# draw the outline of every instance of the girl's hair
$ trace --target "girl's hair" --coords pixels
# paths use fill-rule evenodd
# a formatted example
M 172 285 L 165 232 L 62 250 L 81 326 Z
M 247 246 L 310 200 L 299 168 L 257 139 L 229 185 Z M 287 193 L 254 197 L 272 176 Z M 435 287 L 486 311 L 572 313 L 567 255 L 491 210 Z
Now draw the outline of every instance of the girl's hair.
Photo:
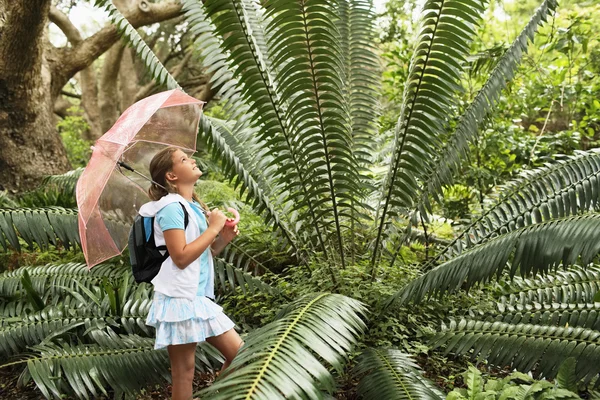
M 177 188 L 166 179 L 166 174 L 172 170 L 173 165 L 173 161 L 172 157 L 174 152 L 181 149 L 175 147 L 167 147 L 156 154 L 151 161 L 149 168 L 151 179 L 158 184 L 152 183 L 148 192 L 149 196 L 152 200 L 156 201 L 170 193 L 177 193 Z M 193 199 L 200 204 L 207 212 L 209 210 L 205 203 L 202 202 L 194 192 L 192 195 Z

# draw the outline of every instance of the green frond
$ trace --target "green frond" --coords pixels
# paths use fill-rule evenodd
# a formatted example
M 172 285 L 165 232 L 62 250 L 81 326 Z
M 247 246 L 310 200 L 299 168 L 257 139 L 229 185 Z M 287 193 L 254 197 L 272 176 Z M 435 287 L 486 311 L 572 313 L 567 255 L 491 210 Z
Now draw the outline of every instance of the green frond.
M 376 132 L 379 102 L 377 92 L 380 81 L 380 67 L 375 47 L 375 15 L 372 2 L 364 0 L 342 0 L 338 2 L 339 13 L 338 25 L 340 33 L 340 41 L 345 68 L 347 101 L 349 108 L 352 137 L 352 149 L 360 166 L 370 166 L 373 156 L 373 137 Z
M 9 356 L 23 352 L 28 346 L 37 345 L 45 342 L 49 342 L 63 335 L 80 328 L 78 333 L 84 333 L 84 326 L 101 326 L 106 324 L 101 316 L 95 316 L 87 309 L 68 309 L 64 307 L 53 306 L 37 312 L 24 316 L 3 321 L 0 325 L 0 358 L 5 358 Z
M 459 171 L 462 159 L 466 157 L 469 151 L 469 145 L 478 134 L 479 127 L 500 97 L 502 90 L 506 87 L 506 83 L 513 78 L 520 63 L 522 56 L 527 52 L 528 44 L 533 41 L 535 33 L 538 28 L 555 9 L 557 5 L 556 0 L 545 0 L 536 11 L 525 27 L 502 56 L 496 65 L 486 82 L 461 117 L 455 130 L 439 153 L 435 161 L 431 166 L 427 178 L 423 179 L 424 189 L 417 207 L 422 213 L 427 209 L 431 214 L 431 206 L 429 202 L 429 195 L 439 202 L 443 186 L 453 183 L 453 176 Z
M 19 207 L 18 203 L 9 195 L 7 191 L 0 191 L 0 208 L 15 208 Z
M 271 69 L 270 55 L 268 53 L 267 44 L 258 44 L 257 40 L 263 40 L 267 35 L 266 31 L 257 38 L 254 34 L 256 12 L 255 5 L 248 1 L 239 0 L 235 1 L 206 1 L 207 11 L 216 27 L 218 33 L 227 39 L 222 41 L 222 47 L 228 53 L 234 69 L 235 77 L 239 79 L 239 86 L 243 88 L 242 95 L 254 111 L 251 116 L 257 126 L 262 126 L 258 136 L 265 149 L 269 149 L 274 155 L 267 158 L 274 177 L 278 176 L 289 186 L 286 200 L 296 204 L 298 208 L 307 205 L 308 220 L 313 222 L 310 226 L 314 229 L 315 239 L 324 249 L 324 239 L 321 234 L 320 227 L 315 215 L 322 211 L 323 207 L 316 209 L 312 206 L 314 199 L 309 195 L 310 183 L 306 176 L 306 161 L 301 160 L 294 147 L 294 137 L 284 111 L 287 106 L 277 91 L 277 85 Z M 257 30 L 262 33 L 262 25 Z M 263 20 L 268 19 L 263 14 Z M 268 173 L 263 169 L 263 175 Z
M 274 175 L 272 168 L 268 163 L 273 159 L 269 154 L 268 148 L 261 148 L 261 144 L 257 138 L 257 129 L 249 127 L 244 129 L 237 123 L 232 121 L 225 121 L 215 118 L 211 118 L 212 127 L 217 130 L 226 144 L 239 160 L 240 164 L 244 166 L 255 180 L 258 187 L 262 190 L 263 194 L 271 200 L 274 208 L 279 215 L 285 215 L 283 212 L 283 206 L 275 196 L 280 189 L 277 182 L 273 179 Z M 234 175 L 235 171 L 228 171 L 234 187 L 237 188 L 242 182 L 242 177 L 238 175 Z M 217 164 L 222 158 L 218 153 L 212 152 L 211 154 Z M 245 187 L 241 193 L 243 195 Z
M 169 363 L 166 350 L 153 350 L 154 339 L 141 337 L 134 335 L 116 335 L 110 331 L 103 335 L 102 343 L 95 344 L 72 345 L 65 343 L 58 345 L 48 343 L 31 348 L 40 355 L 31 357 L 26 361 L 29 373 L 46 398 L 62 398 L 63 394 L 71 393 L 81 399 L 95 398 L 103 394 L 108 397 L 107 389 L 111 388 L 118 394 L 134 394 L 142 387 L 170 380 Z M 202 371 L 211 370 L 222 361 L 213 348 L 206 344 L 201 344 L 196 351 L 196 367 Z M 18 364 L 24 361 L 13 363 Z
M 32 308 L 27 299 L 23 297 L 22 298 L 19 292 L 16 296 L 4 296 L 0 297 L 0 327 L 5 325 L 10 322 L 20 320 L 21 316 L 28 312 L 32 312 Z
M 589 304 L 597 301 L 594 296 L 600 292 L 600 267 L 596 265 L 585 268 L 581 267 L 573 267 L 566 271 L 560 271 L 546 275 L 538 276 L 534 279 L 528 279 L 516 277 L 509 282 L 502 283 L 499 294 L 498 310 L 538 304 L 564 303 L 571 304 Z
M 250 113 L 249 108 L 242 100 L 241 92 L 241 88 L 238 81 L 234 75 L 227 60 L 227 54 L 221 50 L 222 42 L 217 35 L 216 29 L 212 24 L 205 11 L 202 2 L 195 0 L 183 0 L 183 10 L 191 32 L 197 45 L 201 50 L 202 64 L 206 69 L 206 73 L 211 75 L 210 84 L 212 90 L 215 90 L 215 96 L 219 98 L 224 104 L 224 109 L 227 114 L 231 114 L 230 120 L 238 121 L 244 118 L 244 114 Z
M 166 85 L 168 89 L 182 89 L 173 76 L 168 71 L 153 52 L 144 41 L 137 31 L 113 4 L 111 0 L 95 0 L 95 6 L 103 9 L 107 12 L 112 23 L 118 30 L 121 36 L 129 46 L 130 45 L 143 62 L 153 79 L 158 83 L 162 85 Z
M 340 372 L 346 355 L 365 327 L 360 317 L 365 311 L 362 303 L 347 297 L 334 294 L 315 294 L 306 296 L 287 307 L 279 319 L 249 334 L 245 339 L 245 344 L 234 360 L 229 371 L 224 374 L 209 388 L 201 393 L 212 399 L 270 399 L 299 398 L 322 398 L 321 388 L 330 393 L 334 390 L 333 377 L 319 359 L 323 360 Z
M 559 326 L 580 327 L 600 331 L 600 303 L 581 304 L 556 303 L 548 304 L 534 304 L 523 306 L 508 307 L 504 308 L 490 316 L 487 320 L 493 320 L 513 324 L 529 324 L 555 326 Z
M 425 177 L 430 160 L 436 153 L 441 145 L 439 136 L 445 131 L 451 107 L 455 101 L 455 93 L 460 89 L 459 84 L 472 39 L 484 8 L 484 2 L 468 0 L 427 0 L 423 6 L 422 21 L 405 88 L 401 114 L 396 125 L 393 153 L 379 202 L 377 234 L 371 264 L 373 277 L 380 249 L 379 242 L 385 243 L 392 233 L 388 231 L 392 225 L 390 217 L 414 208 L 414 203 L 419 191 L 419 181 Z
M 81 284 L 85 287 L 99 286 L 104 278 L 117 279 L 130 272 L 127 268 L 121 267 L 117 267 L 111 264 L 101 264 L 90 270 L 84 263 L 67 263 L 65 264 L 48 264 L 43 266 L 29 267 L 24 267 L 11 271 L 6 271 L 0 274 L 0 295 L 11 296 L 22 290 L 21 278 L 26 270 L 30 276 L 34 289 L 45 296 L 49 294 L 54 295 L 66 288 L 75 289 Z
M 600 152 L 591 149 L 532 171 L 525 171 L 522 177 L 509 183 L 498 192 L 503 194 L 497 201 L 477 218 L 459 235 L 434 258 L 432 262 L 455 254 L 459 254 L 465 249 L 503 233 L 509 232 L 522 227 L 555 218 L 560 218 L 596 209 L 600 200 Z
M 299 2 L 291 0 L 273 0 L 266 3 L 267 16 L 270 20 L 267 30 L 273 65 L 277 72 L 275 79 L 280 87 L 281 101 L 288 106 L 284 111 L 285 120 L 290 122 L 293 148 L 302 164 L 307 164 L 303 171 L 308 185 L 308 196 L 316 202 L 321 210 L 315 216 L 317 221 L 322 222 L 324 233 L 331 225 L 332 239 L 339 250 L 344 249 L 341 228 L 344 220 L 352 219 L 357 195 L 360 191 L 360 176 L 356 155 L 352 150 L 352 136 L 348 105 L 345 99 L 345 65 L 340 43 L 340 35 L 337 24 L 338 17 L 333 3 L 322 1 Z M 344 253 L 340 250 L 341 266 L 345 266 Z
M 51 185 L 60 188 L 64 192 L 71 193 L 75 193 L 75 188 L 78 180 L 82 173 L 84 169 L 83 167 L 58 175 L 52 175 L 44 177 L 42 184 L 44 186 L 49 186 Z
M 419 366 L 407 354 L 395 349 L 380 349 L 368 348 L 358 358 L 354 373 L 360 379 L 357 388 L 359 396 L 364 400 L 395 399 L 401 400 L 432 399 L 445 399 L 445 395 L 431 382 L 423 377 Z
M 588 214 L 582 216 L 553 220 L 529 226 L 513 231 L 472 248 L 453 259 L 441 265 L 412 281 L 388 300 L 388 304 L 398 299 L 403 302 L 410 300 L 419 301 L 427 296 L 438 295 L 454 291 L 462 287 L 467 289 L 477 283 L 490 281 L 494 276 L 500 277 L 507 268 L 511 277 L 518 273 L 523 277 L 545 273 L 561 264 L 568 267 L 581 259 L 581 265 L 587 265 L 600 251 L 600 245 L 596 233 L 600 227 L 600 214 Z M 510 259 L 510 265 L 506 264 Z
M 222 259 L 216 257 L 214 261 L 215 273 L 215 278 L 220 288 L 227 292 L 235 292 L 238 288 L 245 294 L 254 294 L 257 292 L 277 293 L 278 291 L 260 279 Z
M 556 380 L 559 387 L 568 390 L 572 392 L 578 392 L 578 381 L 575 373 L 576 369 L 577 360 L 573 357 L 569 357 L 563 362 L 558 371 Z
M 241 186 L 241 195 L 246 194 L 246 201 L 252 204 L 258 214 L 263 214 L 267 225 L 272 225 L 282 233 L 292 247 L 297 251 L 297 247 L 291 235 L 290 230 L 282 220 L 274 209 L 269 199 L 262 191 L 253 177 L 240 162 L 223 138 L 218 129 L 214 127 L 209 117 L 203 115 L 200 121 L 199 135 L 201 140 L 205 143 L 208 150 L 213 153 L 217 154 L 223 165 L 224 174 L 229 177 L 240 177 L 239 182 Z
M 47 208 L 36 208 L 0 209 L 0 248 L 4 251 L 11 247 L 20 252 L 21 248 L 18 237 L 20 237 L 29 245 L 30 249 L 34 249 L 34 243 L 43 249 L 47 249 L 50 244 L 55 245 L 59 242 L 68 249 L 72 246 L 79 245 L 80 242 L 77 221 L 77 211 L 58 207 L 51 207 Z
M 600 373 L 600 365 L 598 361 L 600 356 L 599 331 L 577 327 L 524 324 L 512 324 L 500 322 L 479 321 L 463 319 L 457 322 L 453 320 L 438 333 L 434 340 L 434 346 L 446 346 L 446 352 L 453 352 L 459 354 L 464 354 L 470 351 L 480 359 L 485 359 L 493 365 L 502 366 L 508 365 L 520 371 L 525 372 L 535 370 L 537 374 L 549 379 L 554 378 L 562 362 L 571 357 L 575 357 L 578 361 L 575 373 L 578 379 L 584 379 L 588 381 Z
M 118 320 L 122 328 L 129 334 L 136 334 L 151 337 L 155 335 L 151 332 L 152 328 L 145 324 L 148 313 L 152 303 L 152 297 L 148 296 L 147 298 L 134 300 L 132 299 L 128 300 L 124 305 L 120 316 Z

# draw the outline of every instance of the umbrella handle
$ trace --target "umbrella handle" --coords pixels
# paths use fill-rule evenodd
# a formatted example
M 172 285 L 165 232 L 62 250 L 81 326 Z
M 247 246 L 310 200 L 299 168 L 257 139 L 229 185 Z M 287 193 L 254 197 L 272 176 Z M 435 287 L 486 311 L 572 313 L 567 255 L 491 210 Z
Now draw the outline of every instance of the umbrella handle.
M 234 219 L 230 221 L 229 218 L 225 223 L 226 226 L 232 227 L 236 226 L 239 222 L 240 218 L 239 212 L 233 208 L 229 207 L 228 209 L 227 207 L 227 211 L 233 214 L 234 214 Z M 206 211 L 205 213 L 207 217 L 209 217 L 211 213 L 210 211 Z

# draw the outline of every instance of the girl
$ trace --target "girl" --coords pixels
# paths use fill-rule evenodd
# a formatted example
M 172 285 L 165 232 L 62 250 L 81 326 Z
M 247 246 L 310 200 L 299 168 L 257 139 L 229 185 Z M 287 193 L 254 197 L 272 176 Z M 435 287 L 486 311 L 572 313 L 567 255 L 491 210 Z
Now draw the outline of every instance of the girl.
M 230 364 L 243 343 L 234 328 L 234 324 L 210 298 L 214 298 L 213 277 L 214 273 L 212 256 L 217 254 L 240 233 L 237 227 L 225 227 L 226 217 L 218 208 L 211 211 L 207 222 L 204 210 L 194 192 L 194 185 L 202 174 L 194 160 L 177 148 L 169 147 L 156 154 L 150 164 L 150 172 L 153 182 L 148 194 L 153 201 L 142 206 L 139 214 L 145 217 L 154 217 L 155 246 L 165 245 L 170 255 L 163 263 L 159 272 L 152 281 L 155 293 L 146 323 L 156 328 L 155 349 L 167 347 L 171 365 L 173 400 L 190 400 L 192 396 L 192 385 L 195 369 L 195 352 L 197 343 L 205 340 L 218 349 L 225 357 L 224 369 Z M 184 227 L 184 213 L 182 206 L 187 210 L 189 223 Z

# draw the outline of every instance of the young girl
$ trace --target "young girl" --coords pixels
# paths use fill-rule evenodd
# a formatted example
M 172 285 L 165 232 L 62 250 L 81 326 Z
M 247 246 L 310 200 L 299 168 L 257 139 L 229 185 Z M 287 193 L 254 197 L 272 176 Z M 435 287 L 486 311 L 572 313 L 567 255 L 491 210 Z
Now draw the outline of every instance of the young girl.
M 192 385 L 195 369 L 195 350 L 198 342 L 206 341 L 218 349 L 225 357 L 224 369 L 230 364 L 243 343 L 234 328 L 234 324 L 210 298 L 214 298 L 213 278 L 214 274 L 212 256 L 217 254 L 240 233 L 237 227 L 225 227 L 226 217 L 218 208 L 211 211 L 207 222 L 201 205 L 194 192 L 194 185 L 202 174 L 194 160 L 177 148 L 169 147 L 156 154 L 150 164 L 150 172 L 153 182 L 148 194 L 153 201 L 142 206 L 139 214 L 145 217 L 155 217 L 154 228 L 156 246 L 166 245 L 170 256 L 164 261 L 158 274 L 152 281 L 155 293 L 146 323 L 156 328 L 155 349 L 167 347 L 171 365 L 173 400 L 190 400 L 192 396 Z M 187 211 L 189 222 L 185 229 L 183 206 Z

